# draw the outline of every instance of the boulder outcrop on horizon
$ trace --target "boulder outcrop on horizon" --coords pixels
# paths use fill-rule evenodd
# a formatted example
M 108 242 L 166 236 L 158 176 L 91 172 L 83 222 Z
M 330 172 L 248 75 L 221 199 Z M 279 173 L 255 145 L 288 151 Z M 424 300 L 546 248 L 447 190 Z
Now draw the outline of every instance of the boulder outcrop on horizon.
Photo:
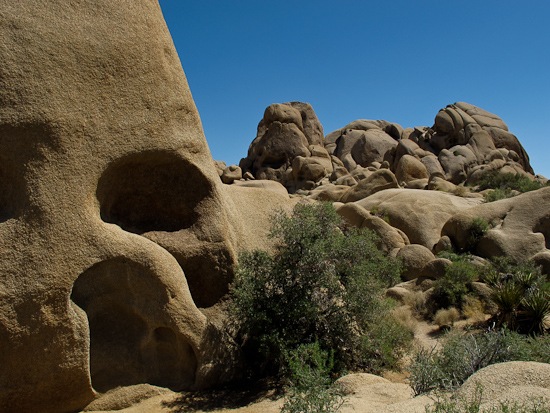
M 258 134 L 250 146 L 247 157 L 241 160 L 240 167 L 257 179 L 274 179 L 286 186 L 291 193 L 301 190 L 312 190 L 329 184 L 355 187 L 375 172 L 382 169 L 393 175 L 398 186 L 421 189 L 442 189 L 446 186 L 439 184 L 438 188 L 428 187 L 433 180 L 441 179 L 447 182 L 447 187 L 452 189 L 454 185 L 474 184 L 489 172 L 521 174 L 536 179 L 527 154 L 518 139 L 508 131 L 508 127 L 498 116 L 465 102 L 448 105 L 436 114 L 433 127 L 404 128 L 398 124 L 382 120 L 356 120 L 320 139 L 318 133 L 313 138 L 302 131 L 304 121 L 315 125 L 315 131 L 322 131 L 322 127 L 309 104 L 296 102 L 269 105 L 258 127 Z M 344 196 L 342 189 L 340 198 L 332 200 L 346 202 L 356 200 L 357 196 Z M 300 113 L 295 107 L 308 108 Z

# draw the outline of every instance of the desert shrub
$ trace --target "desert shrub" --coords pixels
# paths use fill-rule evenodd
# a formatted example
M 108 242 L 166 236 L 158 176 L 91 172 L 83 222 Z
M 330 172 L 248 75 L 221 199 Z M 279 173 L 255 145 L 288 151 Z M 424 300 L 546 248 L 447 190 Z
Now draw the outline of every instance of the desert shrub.
M 372 363 L 367 359 L 376 355 L 365 350 L 364 340 L 373 339 L 371 331 L 377 331 L 379 324 L 390 323 L 385 315 L 391 309 L 383 298 L 384 289 L 396 283 L 400 275 L 399 263 L 383 254 L 376 246 L 377 240 L 373 232 L 349 228 L 343 223 L 330 204 L 298 204 L 290 217 L 282 212 L 275 215 L 270 236 L 276 240 L 276 249 L 273 255 L 258 251 L 243 254 L 239 260 L 239 266 L 231 291 L 232 299 L 231 312 L 239 328 L 239 339 L 254 371 L 260 374 L 278 373 L 284 365 L 284 355 L 304 344 L 318 343 L 322 350 L 334 352 L 335 370 L 355 368 L 369 368 L 370 364 L 379 365 L 379 359 Z
M 390 223 L 390 218 L 387 212 L 382 210 L 377 206 L 374 206 L 374 207 L 369 210 L 371 211 L 369 211 L 371 215 L 378 217 L 385 221 L 386 223 Z
M 407 305 L 403 305 L 396 307 L 392 310 L 391 314 L 396 321 L 408 330 L 412 332 L 417 328 L 418 322 L 414 315 L 413 309 Z M 411 293 L 409 296 L 413 295 L 415 293 Z
M 516 191 L 512 191 L 512 190 L 508 188 L 504 189 L 497 188 L 489 191 L 484 194 L 484 198 L 485 202 L 492 202 L 497 201 L 503 199 L 510 198 L 516 195 L 517 193 Z
M 495 259 L 492 270 L 486 273 L 483 280 L 492 288 L 491 299 L 497 307 L 496 321 L 499 326 L 505 325 L 509 328 L 526 333 L 542 333 L 545 328 L 544 322 L 546 317 L 550 316 L 550 284 L 547 277 L 541 273 L 541 269 L 530 262 L 515 263 L 508 259 Z
M 478 269 L 469 262 L 464 260 L 455 262 L 447 268 L 444 276 L 434 282 L 434 288 L 430 298 L 430 310 L 433 315 L 438 309 L 443 309 L 453 307 L 461 309 L 466 296 L 470 292 L 471 284 L 478 276 Z
M 515 337 L 512 333 L 510 338 L 511 344 L 510 356 L 513 360 L 528 361 L 535 361 L 543 363 L 550 363 L 550 351 L 547 350 L 550 348 L 550 334 L 534 336 L 527 336 L 516 334 Z
M 330 374 L 333 367 L 333 359 L 328 352 L 322 350 L 317 342 L 299 346 L 286 355 L 289 381 L 281 413 L 336 413 L 344 403 L 343 395 L 339 388 L 332 385 Z
M 499 189 L 503 191 L 517 191 L 523 193 L 539 189 L 545 186 L 545 185 L 537 181 L 532 180 L 525 175 L 508 173 L 501 173 L 497 171 L 493 171 L 484 175 L 478 183 L 478 190 L 493 189 Z
M 472 221 L 469 228 L 468 235 L 466 242 L 465 251 L 474 251 L 477 245 L 481 239 L 485 234 L 491 227 L 490 223 L 486 219 L 479 217 L 475 217 Z
M 449 260 L 453 262 L 464 261 L 468 261 L 471 256 L 471 254 L 467 253 L 460 254 L 453 251 L 444 250 L 437 253 L 437 257 L 440 258 L 444 258 Z
M 385 370 L 396 369 L 400 367 L 400 360 L 408 349 L 408 345 L 414 337 L 412 330 L 399 321 L 399 320 L 387 310 L 379 314 L 378 319 L 369 323 L 369 327 L 362 336 L 360 346 L 361 361 L 357 366 L 373 373 L 378 374 Z
M 452 307 L 451 308 L 438 310 L 434 316 L 433 320 L 435 324 L 436 324 L 440 327 L 448 327 L 453 325 L 455 321 L 459 320 L 460 316 L 460 312 L 456 308 Z
M 414 291 L 404 297 L 404 304 L 408 306 L 413 314 L 417 317 L 423 317 L 425 313 L 426 309 L 426 294 L 422 291 Z
M 410 367 L 410 381 L 416 395 L 438 389 L 451 390 L 458 387 L 469 377 L 478 370 L 491 364 L 513 360 L 545 362 L 550 358 L 548 350 L 549 336 L 527 337 L 511 331 L 505 329 L 501 330 L 490 330 L 480 333 L 468 333 L 450 332 L 444 338 L 440 351 L 422 349 L 416 353 Z
M 484 321 L 486 317 L 485 312 L 485 306 L 483 302 L 477 298 L 472 296 L 466 296 L 463 302 L 462 307 L 462 313 L 464 316 L 466 318 L 476 322 L 480 321 Z

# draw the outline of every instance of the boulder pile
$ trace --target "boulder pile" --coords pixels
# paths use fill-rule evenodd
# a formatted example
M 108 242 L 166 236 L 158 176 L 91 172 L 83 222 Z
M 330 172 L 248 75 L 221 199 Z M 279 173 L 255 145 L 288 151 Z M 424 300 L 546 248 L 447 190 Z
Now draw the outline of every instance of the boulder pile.
M 357 120 L 321 138 L 322 127 L 310 104 L 296 102 L 269 105 L 259 123 L 257 136 L 251 144 L 246 158 L 241 160 L 240 167 L 244 175 L 240 182 L 272 180 L 284 186 L 291 195 L 314 200 L 333 202 L 340 214 L 355 226 L 370 228 L 380 236 L 382 247 L 402 260 L 405 266 L 404 278 L 408 280 L 420 277 L 439 278 L 450 261 L 435 257 L 440 251 L 470 252 L 484 258 L 507 256 L 514 259 L 533 259 L 548 274 L 550 265 L 548 212 L 541 206 L 547 205 L 550 187 L 501 201 L 485 203 L 483 194 L 473 190 L 480 181 L 489 176 L 519 176 L 531 181 L 546 184 L 548 179 L 534 174 L 526 152 L 516 137 L 498 116 L 465 102 L 448 105 L 437 113 L 432 127 L 404 128 L 398 124 L 380 120 Z M 486 221 L 488 228 L 472 246 L 468 244 L 473 221 L 477 218 Z
M 352 202 L 384 189 L 397 188 L 435 189 L 450 192 L 456 191 L 456 185 L 474 184 L 490 171 L 519 174 L 535 179 L 528 155 L 518 140 L 499 117 L 464 101 L 449 105 L 438 112 L 432 127 L 404 128 L 398 124 L 380 120 L 356 120 L 322 138 L 322 127 L 311 106 L 305 103 L 290 102 L 268 106 L 258 126 L 258 133 L 249 148 L 247 157 L 241 160 L 240 168 L 257 179 L 267 179 L 279 181 L 292 193 L 302 190 L 317 190 L 322 198 L 345 202 Z

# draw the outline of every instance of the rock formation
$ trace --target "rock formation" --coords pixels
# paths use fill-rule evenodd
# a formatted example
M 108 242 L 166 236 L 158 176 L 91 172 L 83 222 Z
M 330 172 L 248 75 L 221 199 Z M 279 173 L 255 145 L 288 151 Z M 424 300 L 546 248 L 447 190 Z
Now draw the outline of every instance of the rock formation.
M 282 104 L 273 104 L 266 108 L 263 119 L 259 122 L 257 135 L 250 146 L 247 157 L 241 160 L 240 165 L 243 171 L 250 171 L 256 179 L 267 179 L 279 181 L 293 190 L 306 186 L 312 188 L 315 182 L 320 180 L 333 171 L 331 159 L 324 147 L 323 129 L 310 104 L 298 102 L 291 102 Z
M 468 103 L 460 102 L 448 106 L 437 113 L 433 127 L 404 128 L 399 125 L 382 120 L 355 120 L 341 129 L 330 133 L 322 141 L 317 133 L 323 129 L 309 104 L 293 102 L 284 104 L 274 104 L 268 107 L 258 127 L 258 134 L 250 146 L 247 157 L 241 161 L 241 168 L 258 179 L 270 179 L 279 181 L 292 192 L 301 189 L 311 190 L 329 183 L 354 187 L 348 196 L 344 196 L 344 190 L 339 191 L 342 202 L 352 202 L 370 193 L 362 189 L 356 194 L 363 180 L 381 169 L 386 169 L 386 182 L 395 181 L 395 186 L 423 189 L 431 185 L 430 189 L 454 190 L 453 185 L 468 183 L 473 185 L 489 172 L 518 173 L 536 179 L 527 154 L 518 140 L 499 117 Z M 313 134 L 304 124 L 315 125 Z M 445 185 L 434 183 L 437 179 L 445 181 Z
M 309 104 L 293 102 L 285 104 L 275 104 L 268 107 L 258 127 L 258 135 L 250 146 L 247 158 L 240 162 L 246 176 L 277 181 L 293 192 L 311 199 L 336 203 L 339 213 L 354 225 L 373 229 L 381 238 L 381 247 L 407 261 L 405 279 L 417 278 L 420 274 L 436 277 L 441 274 L 447 264 L 430 255 L 446 249 L 464 252 L 473 217 L 487 219 L 491 227 L 476 246 L 474 252 L 485 258 L 505 255 L 515 259 L 533 259 L 547 274 L 550 270 L 547 212 L 539 206 L 547 204 L 547 189 L 519 197 L 483 205 L 483 194 L 469 190 L 489 174 L 508 174 L 524 176 L 529 180 L 545 183 L 546 179 L 535 175 L 527 154 L 518 140 L 498 116 L 465 102 L 449 105 L 438 112 L 432 127 L 404 128 L 397 124 L 381 120 L 356 120 L 319 140 L 318 133 L 312 134 L 302 125 L 314 123 L 316 132 L 323 129 Z M 292 129 L 295 133 L 283 132 Z
M 178 389 L 203 386 L 224 377 L 210 345 L 217 332 L 200 308 L 212 308 L 227 292 L 239 239 L 233 235 L 243 234 L 232 200 L 221 184 L 204 137 L 199 118 L 180 63 L 157 1 L 143 0 L 85 0 L 69 4 L 63 1 L 17 2 L 1 0 L 0 93 L 0 410 L 6 412 L 67 412 L 81 409 L 99 393 L 118 386 L 147 383 Z M 321 140 L 323 134 L 304 123 L 303 130 L 315 132 Z
M 519 173 L 536 180 L 524 149 L 500 118 L 467 103 L 452 104 L 438 113 L 433 127 L 405 128 L 386 121 L 357 120 L 324 137 L 322 127 L 310 104 L 294 102 L 268 106 L 246 157 L 236 166 L 212 161 L 190 91 L 157 2 L 148 0 L 83 0 L 68 4 L 59 0 L 24 2 L 1 0 L 0 85 L 0 411 L 9 412 L 73 412 L 83 408 L 100 394 L 118 387 L 144 384 L 178 389 L 203 387 L 230 378 L 235 372 L 229 342 L 223 334 L 222 300 L 226 296 L 239 249 L 270 248 L 267 236 L 270 213 L 277 208 L 290 208 L 300 197 L 289 198 L 289 192 L 335 203 L 338 213 L 354 225 L 376 231 L 383 249 L 404 261 L 406 279 L 439 277 L 449 262 L 433 255 L 443 249 L 464 250 L 472 217 L 482 217 L 492 224 L 474 248 L 483 258 L 498 255 L 532 258 L 550 273 L 550 219 L 543 207 L 550 201 L 550 188 L 485 205 L 479 194 L 470 194 L 463 183 L 476 183 L 489 171 Z

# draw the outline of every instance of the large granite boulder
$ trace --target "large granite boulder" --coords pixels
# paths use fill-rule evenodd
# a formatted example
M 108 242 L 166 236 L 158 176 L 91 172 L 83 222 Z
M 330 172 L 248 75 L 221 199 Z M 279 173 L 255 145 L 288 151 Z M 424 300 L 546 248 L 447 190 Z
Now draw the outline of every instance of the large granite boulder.
M 393 162 L 394 154 L 403 130 L 400 125 L 383 121 L 365 120 L 361 119 L 350 123 L 340 130 L 333 132 L 326 137 L 327 145 L 334 140 L 334 146 L 333 151 L 334 155 L 341 159 L 345 167 L 350 171 L 354 170 L 357 166 L 368 167 L 374 162 Z
M 380 191 L 391 188 L 399 188 L 395 175 L 389 169 L 381 169 L 374 172 L 365 178 L 360 180 L 357 185 L 352 187 L 342 196 L 341 201 L 345 203 L 358 201 Z
M 446 162 L 456 164 L 461 160 L 452 160 L 451 154 L 458 156 L 465 156 L 461 154 L 455 154 L 456 150 L 462 147 L 467 148 L 477 157 L 475 162 L 462 163 L 464 175 L 459 177 L 455 169 L 451 171 L 446 167 L 447 178 L 458 184 L 467 176 L 469 167 L 473 164 L 482 164 L 491 160 L 491 154 L 497 148 L 508 150 L 501 155 L 508 165 L 518 164 L 521 169 L 533 175 L 533 170 L 529 162 L 529 157 L 517 138 L 508 131 L 508 127 L 498 116 L 466 102 L 458 102 L 440 110 L 436 116 L 432 134 L 429 140 L 430 145 L 438 151 L 447 150 L 451 152 L 445 154 Z
M 226 197 L 202 132 L 200 121 L 177 55 L 156 0 L 99 0 L 28 2 L 1 0 L 0 52 L 0 298 L 0 412 L 70 412 L 79 410 L 99 393 L 123 385 L 149 383 L 177 389 L 202 386 L 220 378 L 218 363 L 207 350 L 211 345 L 213 328 L 199 307 L 213 307 L 227 291 L 235 256 Z
M 422 245 L 430 250 L 434 248 L 441 236 L 442 228 L 450 218 L 462 211 L 466 211 L 482 202 L 479 198 L 464 198 L 443 192 L 412 189 L 386 189 L 354 203 L 368 211 L 374 211 L 378 214 L 384 216 L 391 226 L 403 231 L 407 236 L 411 243 Z
M 290 189 L 294 190 L 304 185 L 306 181 L 315 182 L 332 173 L 333 169 L 330 156 L 324 147 L 324 138 L 322 126 L 310 104 L 299 102 L 290 102 L 281 104 L 272 104 L 265 109 L 264 115 L 257 128 L 257 136 L 250 145 L 247 157 L 241 160 L 240 166 L 244 172 L 250 172 L 257 179 L 265 179 L 274 180 L 282 183 Z
M 533 258 L 539 254 L 547 252 L 550 247 L 550 214 L 547 207 L 550 201 L 550 188 L 546 187 L 538 190 L 522 194 L 515 197 L 489 203 L 482 204 L 456 214 L 447 221 L 442 229 L 442 235 L 449 237 L 455 249 L 460 251 L 470 248 L 475 248 L 476 253 L 481 256 L 487 258 L 498 256 L 506 256 L 519 261 Z M 475 219 L 484 221 L 487 226 L 487 232 L 479 234 L 479 238 L 473 246 L 471 239 L 472 227 Z

